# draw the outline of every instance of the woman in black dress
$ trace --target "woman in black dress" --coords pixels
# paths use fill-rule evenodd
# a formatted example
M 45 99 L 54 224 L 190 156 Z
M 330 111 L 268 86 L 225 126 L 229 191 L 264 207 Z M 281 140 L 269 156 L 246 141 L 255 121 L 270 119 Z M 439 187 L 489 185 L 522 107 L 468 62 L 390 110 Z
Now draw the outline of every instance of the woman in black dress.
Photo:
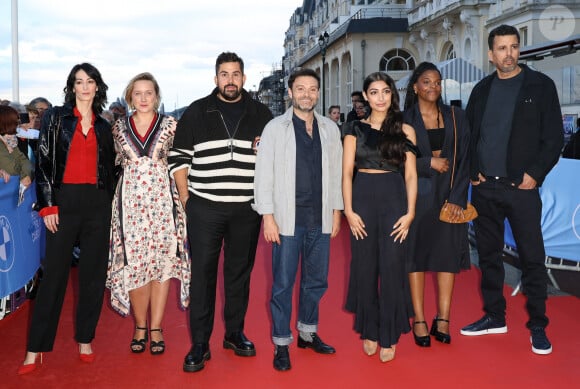
M 439 221 L 439 212 L 446 199 L 454 214 L 459 214 L 466 205 L 469 180 L 467 152 L 469 141 L 469 129 L 463 110 L 443 104 L 441 97 L 441 75 L 435 64 L 424 62 L 417 66 L 409 81 L 405 103 L 404 120 L 415 129 L 419 154 L 417 159 L 418 189 L 416 216 L 409 234 L 409 276 L 414 312 L 413 333 L 416 344 L 422 347 L 430 347 L 429 332 L 424 313 L 424 295 L 425 271 L 437 272 L 437 312 L 433 321 L 430 334 L 438 341 L 450 344 L 449 326 L 450 308 L 455 276 L 460 270 L 469 268 L 469 251 L 467 229 L 467 224 L 451 224 Z M 453 187 L 450 191 L 450 180 L 455 160 Z M 454 139 L 454 126 L 456 126 L 457 140 Z

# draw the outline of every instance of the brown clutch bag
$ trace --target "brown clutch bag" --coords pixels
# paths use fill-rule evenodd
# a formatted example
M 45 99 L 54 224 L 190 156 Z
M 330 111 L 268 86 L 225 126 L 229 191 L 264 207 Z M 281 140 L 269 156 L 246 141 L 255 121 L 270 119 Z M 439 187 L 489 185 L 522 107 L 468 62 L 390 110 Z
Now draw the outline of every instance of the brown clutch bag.
M 455 221 L 451 221 L 451 213 L 450 213 L 447 200 L 442 207 L 440 212 L 439 219 L 444 222 L 451 223 L 465 223 L 474 220 L 478 215 L 477 211 L 473 205 L 468 202 L 466 209 L 461 210 L 463 215 L 460 219 Z
M 460 223 L 466 223 L 475 219 L 478 215 L 477 211 L 473 205 L 468 202 L 466 209 L 462 210 L 463 217 L 455 221 L 451 221 L 451 213 L 450 213 L 447 200 L 446 200 L 440 211 L 439 219 L 444 222 L 457 224 Z M 452 112 L 454 129 L 454 153 L 453 158 L 454 158 L 451 177 L 450 185 L 450 189 L 452 188 L 454 175 L 456 153 L 457 141 L 457 133 L 455 120 L 455 116 L 453 107 L 451 108 Z

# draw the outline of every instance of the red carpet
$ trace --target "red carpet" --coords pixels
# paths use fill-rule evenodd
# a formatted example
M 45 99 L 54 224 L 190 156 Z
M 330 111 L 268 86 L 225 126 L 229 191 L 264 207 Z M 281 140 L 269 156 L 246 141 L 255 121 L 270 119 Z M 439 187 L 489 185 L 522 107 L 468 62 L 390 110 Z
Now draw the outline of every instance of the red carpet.
M 29 303 L 0 322 L 0 387 L 6 388 L 168 388 L 330 388 L 390 387 L 429 388 L 551 388 L 575 386 L 580 378 L 580 338 L 576 333 L 580 319 L 580 300 L 575 297 L 553 297 L 548 300 L 548 314 L 552 322 L 547 330 L 555 351 L 550 356 L 536 356 L 531 351 L 528 332 L 525 327 L 526 315 L 523 296 L 509 297 L 510 289 L 504 291 L 508 301 L 507 323 L 509 334 L 478 337 L 464 337 L 459 334 L 460 327 L 479 318 L 482 314 L 478 288 L 479 272 L 476 268 L 458 275 L 452 309 L 452 344 L 446 346 L 434 341 L 431 349 L 421 349 L 414 344 L 411 334 L 404 335 L 397 349 L 396 360 L 386 364 L 380 363 L 377 355 L 370 357 L 363 354 L 361 342 L 352 330 L 352 316 L 343 309 L 350 254 L 346 228 L 344 224 L 341 234 L 332 242 L 329 290 L 322 301 L 320 331 L 321 338 L 338 349 L 335 355 L 320 355 L 291 346 L 292 371 L 279 373 L 272 368 L 273 347 L 270 340 L 270 324 L 268 302 L 271 281 L 270 246 L 261 240 L 252 279 L 252 293 L 246 323 L 246 335 L 256 343 L 257 356 L 252 358 L 235 357 L 231 350 L 224 350 L 221 345 L 224 329 L 221 312 L 221 293 L 218 294 L 218 312 L 211 344 L 212 358 L 199 373 L 183 373 L 182 361 L 190 346 L 186 313 L 178 309 L 176 284 L 172 285 L 164 326 L 164 332 L 167 349 L 165 355 L 133 354 L 128 350 L 134 324 L 131 318 L 121 318 L 108 306 L 104 307 L 93 346 L 97 357 L 91 366 L 79 361 L 72 328 L 74 288 L 70 282 L 54 351 L 45 355 L 43 367 L 28 375 L 19 377 L 16 371 L 24 356 L 30 308 Z M 428 297 L 426 315 L 431 318 L 435 313 L 433 297 Z M 432 278 L 428 277 L 427 295 L 433 295 Z M 76 280 L 76 271 L 72 271 L 71 280 Z

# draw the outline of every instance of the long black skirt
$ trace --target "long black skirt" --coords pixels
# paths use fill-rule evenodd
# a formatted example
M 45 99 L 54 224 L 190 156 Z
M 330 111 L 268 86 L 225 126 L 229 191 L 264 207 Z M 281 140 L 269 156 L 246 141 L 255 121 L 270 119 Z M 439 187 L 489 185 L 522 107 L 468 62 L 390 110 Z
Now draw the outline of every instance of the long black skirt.
M 445 186 L 449 184 L 439 176 L 435 176 L 428 179 L 424 178 L 419 178 L 419 191 L 416 208 L 416 214 L 408 236 L 409 253 L 408 272 L 424 272 L 428 271 L 458 273 L 462 270 L 470 269 L 470 259 L 467 224 L 452 224 L 439 221 L 439 215 L 443 200 L 439 198 L 443 192 L 447 195 L 448 189 L 444 190 L 439 186 Z

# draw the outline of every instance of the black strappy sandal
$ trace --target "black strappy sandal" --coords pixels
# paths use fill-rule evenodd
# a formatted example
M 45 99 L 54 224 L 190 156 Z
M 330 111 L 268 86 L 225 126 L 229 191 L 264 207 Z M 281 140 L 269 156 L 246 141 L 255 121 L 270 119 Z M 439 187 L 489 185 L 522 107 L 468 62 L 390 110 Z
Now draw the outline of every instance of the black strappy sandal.
M 451 336 L 448 334 L 439 331 L 438 329 L 437 322 L 444 322 L 449 323 L 449 320 L 440 318 L 439 317 L 435 317 L 433 321 L 433 322 L 430 334 L 438 341 L 445 344 L 450 344 L 451 342 Z
M 133 338 L 130 344 L 131 351 L 134 353 L 140 353 L 144 352 L 146 348 L 146 344 L 148 340 L 148 334 L 147 332 L 148 328 L 146 327 L 140 327 L 136 326 L 135 329 L 138 330 L 144 330 L 145 332 L 145 337 L 142 339 L 137 339 Z
M 431 343 L 429 334 L 424 336 L 419 336 L 415 334 L 414 327 L 415 325 L 422 324 L 426 327 L 427 331 L 429 331 L 427 324 L 425 321 L 414 321 L 413 324 L 413 330 L 412 330 L 415 343 L 419 346 L 422 347 L 430 347 Z
M 165 350 L 165 344 L 164 340 L 159 341 L 155 341 L 151 340 L 150 345 L 150 352 L 152 355 L 156 355 L 163 354 Z M 159 328 L 160 329 L 150 329 L 150 332 L 158 332 L 163 333 L 163 330 Z

